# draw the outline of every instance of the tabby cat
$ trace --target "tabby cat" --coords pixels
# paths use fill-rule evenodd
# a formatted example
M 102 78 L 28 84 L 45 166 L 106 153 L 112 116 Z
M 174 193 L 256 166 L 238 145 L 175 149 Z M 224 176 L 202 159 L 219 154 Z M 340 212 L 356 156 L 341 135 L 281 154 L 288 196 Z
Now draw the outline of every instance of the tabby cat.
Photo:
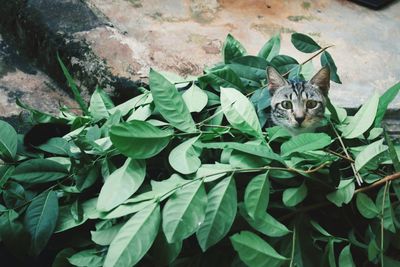
M 271 117 L 273 122 L 278 125 L 285 127 L 288 131 L 294 135 L 301 133 L 314 131 L 316 127 L 320 126 L 323 118 L 326 104 L 326 100 L 330 84 L 330 72 L 328 67 L 324 67 L 320 70 L 308 81 L 287 81 L 272 67 L 267 68 L 268 87 L 271 97 Z

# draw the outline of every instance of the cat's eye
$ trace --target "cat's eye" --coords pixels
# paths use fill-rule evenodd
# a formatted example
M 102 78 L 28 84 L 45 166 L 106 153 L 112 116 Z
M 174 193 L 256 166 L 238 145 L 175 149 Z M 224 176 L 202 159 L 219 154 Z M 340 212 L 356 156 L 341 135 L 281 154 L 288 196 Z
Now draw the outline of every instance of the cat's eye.
M 309 109 L 313 109 L 317 107 L 318 103 L 318 101 L 312 100 L 308 100 L 306 103 L 306 108 Z
M 285 100 L 287 101 L 282 101 L 281 104 L 282 108 L 285 109 L 292 109 L 292 102 L 290 101 Z

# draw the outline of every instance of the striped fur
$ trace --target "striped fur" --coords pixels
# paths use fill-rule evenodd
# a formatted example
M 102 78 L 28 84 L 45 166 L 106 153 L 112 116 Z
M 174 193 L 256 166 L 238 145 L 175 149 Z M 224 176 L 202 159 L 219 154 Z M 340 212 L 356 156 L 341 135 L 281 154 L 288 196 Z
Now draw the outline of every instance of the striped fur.
M 323 118 L 326 104 L 326 98 L 329 88 L 329 68 L 323 68 L 309 81 L 286 81 L 273 67 L 267 67 L 267 74 L 269 85 L 269 89 L 271 96 L 271 117 L 273 122 L 286 128 L 293 134 L 297 134 L 305 132 L 312 132 L 319 126 Z

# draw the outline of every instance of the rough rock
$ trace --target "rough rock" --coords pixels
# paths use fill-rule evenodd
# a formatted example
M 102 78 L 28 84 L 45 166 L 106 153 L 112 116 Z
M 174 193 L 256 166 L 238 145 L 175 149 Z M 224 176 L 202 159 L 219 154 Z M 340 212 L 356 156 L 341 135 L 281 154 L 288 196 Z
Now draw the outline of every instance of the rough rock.
M 31 64 L 28 59 L 18 54 L 16 50 L 2 39 L 0 34 L 0 119 L 4 119 L 10 123 L 21 131 L 30 126 L 24 123 L 23 109 L 16 105 L 16 100 L 19 99 L 24 103 L 33 108 L 55 115 L 59 113 L 59 107 L 64 105 L 72 108 L 76 108 L 76 104 L 72 98 L 54 82 L 51 78 Z

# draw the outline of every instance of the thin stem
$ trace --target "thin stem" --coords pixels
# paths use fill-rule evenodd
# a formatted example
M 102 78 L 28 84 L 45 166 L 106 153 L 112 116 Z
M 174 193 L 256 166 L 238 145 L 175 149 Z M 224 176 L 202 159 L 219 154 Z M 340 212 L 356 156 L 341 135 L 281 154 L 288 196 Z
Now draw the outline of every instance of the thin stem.
M 205 124 L 205 122 L 206 122 L 212 119 L 217 116 L 224 111 L 222 110 L 224 109 L 220 108 L 222 109 L 216 112 L 212 115 L 209 117 L 198 123 L 197 124 L 199 127 Z
M 325 47 L 320 50 L 315 54 L 300 64 L 300 66 L 301 66 L 307 63 L 323 52 L 329 48 L 334 46 L 332 45 L 329 46 Z M 295 67 L 291 69 L 287 72 L 282 75 L 285 76 L 287 75 L 297 67 Z
M 226 170 L 199 177 L 191 180 L 186 183 L 179 186 L 180 187 L 183 187 L 193 182 L 206 179 L 206 178 L 222 174 L 229 174 L 233 175 L 235 173 L 246 173 L 259 172 L 269 170 L 281 170 L 294 172 L 303 173 L 310 173 L 315 172 L 324 167 L 325 163 L 315 168 L 307 170 L 307 171 L 290 168 L 277 167 L 265 166 L 257 168 L 234 169 L 230 170 Z M 176 187 L 163 194 L 163 195 L 158 198 L 162 199 L 167 195 L 178 188 L 178 187 Z M 221 178 L 224 177 L 223 175 Z
M 386 183 L 386 185 L 391 181 L 398 179 L 400 179 L 400 172 L 393 174 L 385 177 L 374 183 L 366 187 L 360 188 L 356 190 L 355 190 L 354 194 L 367 191 Z M 285 220 L 299 213 L 317 209 L 323 207 L 331 205 L 333 203 L 325 201 L 327 202 L 324 202 L 318 203 L 308 206 L 297 209 L 291 213 L 290 213 L 279 218 L 279 220 Z
M 385 201 L 388 188 L 388 186 L 390 183 L 390 181 L 386 181 L 384 190 L 383 195 L 381 209 L 381 227 L 380 232 L 381 236 L 380 245 L 380 252 L 381 266 L 384 267 L 384 262 L 383 257 L 384 257 L 383 253 L 384 245 L 384 217 Z
M 331 154 L 348 161 L 352 163 L 356 162 L 351 158 L 347 158 L 347 157 L 329 149 L 325 149 L 324 151 Z M 372 172 L 378 175 L 382 176 L 386 176 L 387 174 L 379 170 L 372 170 Z
M 339 134 L 338 133 L 336 129 L 330 120 L 329 121 L 329 122 L 337 137 L 345 154 L 346 154 L 346 157 L 354 161 L 351 157 L 347 150 L 346 146 L 345 146 L 343 141 Z M 363 180 L 361 176 L 358 172 L 355 167 L 354 162 L 351 162 L 350 164 L 354 174 L 357 182 L 360 187 L 363 181 Z
M 61 184 L 69 179 L 74 175 L 72 174 L 68 176 L 61 181 L 51 186 L 46 189 L 40 194 L 37 195 L 31 199 L 12 209 L 16 209 L 14 210 L 21 208 L 30 203 L 36 199 L 43 193 L 47 191 L 49 191 L 51 190 L 60 184 Z
M 363 192 L 368 191 L 381 185 L 385 183 L 393 180 L 400 179 L 400 172 L 398 172 L 391 175 L 385 177 L 370 185 L 365 187 L 360 188 L 356 190 L 355 189 L 355 194 L 361 192 Z
M 294 223 L 293 232 L 292 245 L 291 258 L 289 267 L 293 267 L 294 259 L 295 250 L 296 234 L 296 226 Z
M 229 130 L 233 127 L 221 125 L 217 125 L 203 124 L 202 126 L 206 127 L 221 128 Z
M 341 154 L 329 149 L 325 149 L 326 152 L 336 156 L 340 158 L 344 159 L 353 163 L 354 163 L 354 160 L 351 158 L 346 157 L 348 156 L 341 155 Z
M 185 80 L 187 81 L 174 82 L 175 86 L 177 84 L 189 83 L 193 83 L 197 81 L 198 80 Z

